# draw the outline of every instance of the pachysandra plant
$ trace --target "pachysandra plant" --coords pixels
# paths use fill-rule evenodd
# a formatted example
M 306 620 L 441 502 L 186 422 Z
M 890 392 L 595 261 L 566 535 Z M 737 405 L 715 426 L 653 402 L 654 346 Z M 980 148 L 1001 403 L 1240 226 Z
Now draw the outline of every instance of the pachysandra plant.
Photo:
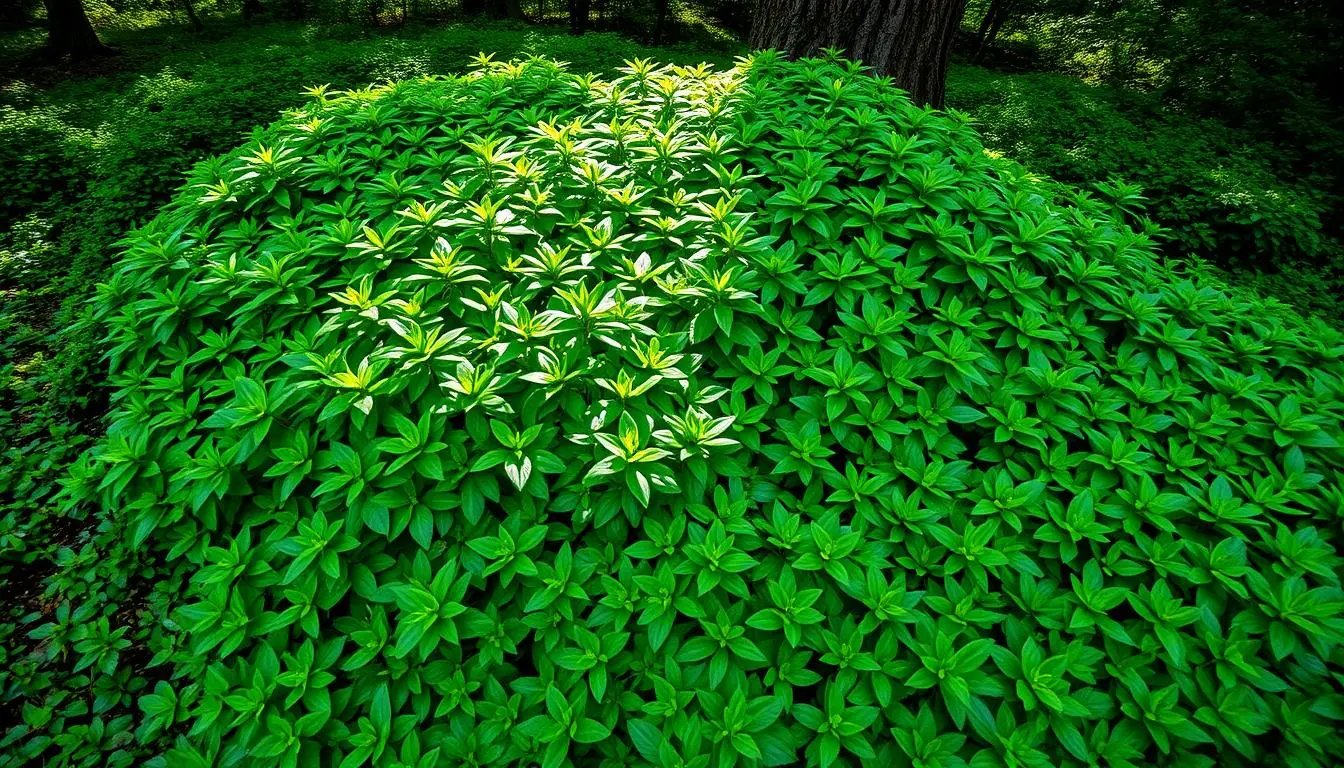
M 176 591 L 136 739 L 162 748 L 158 766 L 820 766 L 1327 766 L 1344 754 L 1344 603 L 1336 545 L 1344 512 L 1344 338 L 1166 264 L 1109 207 L 987 155 L 963 115 L 919 109 L 889 83 L 833 56 L 789 62 L 764 52 L 726 72 L 630 62 L 614 80 L 570 74 L 553 61 L 480 62 L 474 72 L 345 92 L 326 90 L 224 160 L 203 164 L 179 199 L 131 237 L 95 308 L 108 325 L 114 409 L 105 438 L 70 479 L 71 497 L 92 502 Z M 128 652 L 118 627 L 104 620 L 70 628 L 82 668 L 107 672 Z

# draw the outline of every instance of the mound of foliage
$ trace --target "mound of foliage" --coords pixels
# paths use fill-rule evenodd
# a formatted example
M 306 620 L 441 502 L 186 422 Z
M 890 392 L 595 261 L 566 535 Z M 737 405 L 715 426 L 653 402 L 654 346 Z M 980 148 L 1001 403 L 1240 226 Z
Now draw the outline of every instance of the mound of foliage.
M 326 92 L 228 157 L 203 165 L 184 194 L 127 241 L 126 256 L 98 293 L 96 312 L 106 320 L 115 408 L 105 439 L 75 471 L 66 490 L 122 533 L 175 603 L 138 658 L 105 617 L 74 649 L 88 666 L 149 668 L 137 740 L 171 745 L 158 761 L 169 766 L 401 765 L 918 766 L 1327 765 L 1342 749 L 1340 558 L 1334 553 L 1344 502 L 1344 339 L 1333 330 L 1175 273 L 1101 206 L 988 156 L 965 121 L 913 106 L 897 89 L 842 60 L 783 61 L 764 53 L 728 71 L 632 63 L 614 80 L 572 75 L 550 61 L 484 62 L 472 74 Z
M 184 172 L 197 162 L 235 148 L 253 127 L 271 122 L 283 110 L 302 104 L 304 87 L 323 82 L 345 87 L 463 69 L 472 54 L 483 49 L 514 56 L 538 53 L 572 62 L 575 68 L 612 73 L 623 60 L 649 56 L 673 63 L 732 62 L 729 53 L 704 47 L 652 48 L 613 34 L 586 34 L 579 39 L 566 33 L 475 21 L 469 25 L 399 27 L 383 35 L 350 28 L 314 28 L 281 22 L 249 27 L 214 24 L 206 37 L 171 29 L 104 35 L 108 42 L 132 53 L 103 76 L 56 79 L 52 71 L 19 69 L 20 79 L 0 85 L 0 229 L 0 531 L 12 523 L 31 542 L 49 538 L 32 528 L 34 508 L 49 506 L 51 488 L 105 408 L 97 327 L 82 321 L 94 285 L 104 280 L 118 241 L 131 227 L 146 222 L 177 193 Z M 20 40 L 0 38 L 0 63 L 30 54 Z M 0 590 L 9 561 L 20 557 L 0 546 Z
M 204 37 L 169 28 L 103 36 L 124 51 L 111 73 L 71 78 L 39 68 L 17 70 L 20 80 L 0 86 L 0 206 L 0 605 L 0 766 L 27 765 L 35 751 L 60 751 L 73 766 L 141 765 L 156 743 L 135 744 L 137 696 L 159 678 L 134 660 L 105 673 L 97 665 L 81 667 L 76 647 L 91 630 L 85 616 L 107 616 L 133 655 L 144 646 L 158 604 L 173 592 L 170 582 L 126 565 L 117 531 L 99 527 L 80 508 L 67 512 L 53 499 L 70 465 L 103 431 L 99 421 L 108 407 L 100 323 L 90 321 L 88 300 L 107 274 L 126 230 L 149 219 L 178 193 L 184 171 L 200 160 L 235 148 L 255 125 L 270 123 L 284 109 L 305 103 L 304 86 L 325 82 L 346 86 L 463 69 L 481 47 L 514 56 L 537 52 L 571 61 L 576 68 L 613 73 L 624 59 L 653 56 L 667 62 L 732 61 L 722 50 L 644 46 L 613 34 L 583 35 L 474 22 L 470 25 L 400 27 L 381 33 L 276 23 L 246 27 L 212 24 Z M 0 59 L 27 55 L 10 39 L 0 39 Z M 72 609 L 61 618 L 55 610 L 67 601 Z M 27 38 L 34 48 L 45 36 Z

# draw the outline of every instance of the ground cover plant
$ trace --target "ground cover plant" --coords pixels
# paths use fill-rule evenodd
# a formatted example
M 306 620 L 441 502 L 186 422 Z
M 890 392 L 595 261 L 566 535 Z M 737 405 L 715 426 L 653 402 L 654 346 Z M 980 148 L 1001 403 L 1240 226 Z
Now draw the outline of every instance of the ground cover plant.
M 319 82 L 339 88 L 460 70 L 470 55 L 483 48 L 506 56 L 540 52 L 571 62 L 576 71 L 611 72 L 625 59 L 643 56 L 674 63 L 729 62 L 741 46 L 703 34 L 678 46 L 651 48 L 612 34 L 572 37 L 544 27 L 481 23 L 370 30 L 360 26 L 269 21 L 255 26 L 214 17 L 204 3 L 196 10 L 211 19 L 204 33 L 170 27 L 147 28 L 124 10 L 107 20 L 132 28 L 99 31 L 123 52 L 108 64 L 30 69 L 14 64 L 42 41 L 40 29 L 0 38 L 0 78 L 13 77 L 0 91 L 0 280 L 0 517 L 23 546 L 0 555 L 0 581 L 12 561 L 53 560 L 69 540 L 54 541 L 40 530 L 60 473 L 99 430 L 107 396 L 99 387 L 100 329 L 87 321 L 87 298 L 103 278 L 119 238 L 166 203 L 192 163 L 232 148 L 254 128 L 302 101 L 302 89 Z M 1302 200 L 1295 165 L 1276 161 L 1282 151 L 1218 123 L 1159 110 L 1152 99 L 1054 76 L 994 72 L 976 67 L 955 66 L 949 81 L 950 106 L 972 114 L 989 147 L 1052 177 L 1089 186 L 1120 180 L 1139 184 L 1148 215 L 1169 231 L 1163 250 L 1176 258 L 1244 266 L 1235 278 L 1337 325 L 1341 279 L 1327 231 L 1313 230 L 1328 202 L 1286 206 L 1280 200 Z M 1201 136 L 1199 152 L 1189 150 L 1190 136 Z
M 321 82 L 340 88 L 461 70 L 482 48 L 507 56 L 546 53 L 585 71 L 611 73 L 624 59 L 654 55 L 668 62 L 731 64 L 732 53 L 702 45 L 652 48 L 614 34 L 589 34 L 577 39 L 558 31 L 481 23 L 409 28 L 378 34 L 357 28 L 278 23 L 249 27 L 218 22 L 202 35 L 172 28 L 125 31 L 104 36 L 123 50 L 114 65 L 96 72 L 27 69 L 8 60 L 25 54 L 18 36 L 0 42 L 0 82 L 0 121 L 0 248 L 0 519 L 14 513 L 14 526 L 29 526 L 33 510 L 46 508 L 63 468 L 84 446 L 106 408 L 106 393 L 100 389 L 100 329 L 87 321 L 88 300 L 117 252 L 116 242 L 130 229 L 148 220 L 173 195 L 193 163 L 236 147 L 255 127 L 272 122 L 282 110 L 303 103 L 303 89 Z
M 1122 204 L 1030 178 L 1016 164 L 987 156 L 966 120 L 925 109 L 841 59 L 784 62 L 766 53 L 726 71 L 631 62 L 614 80 L 567 73 L 548 61 L 482 62 L 476 72 L 349 91 L 326 90 L 236 151 L 198 166 L 182 195 L 124 243 L 125 255 L 99 289 L 94 312 L 107 327 L 114 410 L 104 439 L 73 471 L 64 492 L 75 513 L 124 538 L 110 566 L 145 582 L 147 659 L 131 659 L 123 620 L 65 605 L 33 634 L 98 679 L 110 703 L 135 702 L 139 717 L 92 726 L 80 702 L 27 705 L 9 748 L 74 755 L 159 751 L 161 765 L 1011 765 L 1327 765 L 1339 751 L 1341 598 L 1336 542 L 1343 499 L 1340 333 L 1156 258 L 1147 238 L 1126 226 Z
M 101 340 L 107 330 L 90 313 L 89 301 L 119 250 L 116 242 L 170 199 L 195 161 L 235 148 L 257 126 L 272 122 L 283 109 L 304 103 L 306 86 L 327 82 L 341 88 L 438 72 L 462 71 L 480 46 L 511 56 L 541 51 L 573 62 L 576 68 L 610 73 L 626 58 L 654 55 L 669 62 L 731 61 L 731 56 L 704 46 L 651 48 L 615 34 L 590 34 L 578 39 L 554 30 L 485 24 L 406 28 L 375 34 L 356 28 L 274 23 L 255 27 L 216 23 L 204 34 L 169 28 L 103 34 L 124 52 L 107 67 L 90 72 L 0 67 L 0 185 L 8 191 L 0 197 L 0 604 L 0 764 L 26 764 L 19 742 L 65 754 L 80 765 L 140 764 L 152 748 L 125 749 L 142 715 L 131 695 L 157 679 L 142 668 L 152 655 L 144 650 L 155 596 L 153 572 L 123 568 L 118 531 L 98 528 L 79 508 L 65 509 L 56 496 L 70 464 L 101 432 L 108 398 Z M 31 637 L 68 602 L 92 615 L 106 616 L 130 645 L 120 653 L 128 668 L 105 676 L 95 667 L 76 670 L 69 635 Z M 0 59 L 17 50 L 0 40 Z M 80 714 L 48 721 L 51 712 Z

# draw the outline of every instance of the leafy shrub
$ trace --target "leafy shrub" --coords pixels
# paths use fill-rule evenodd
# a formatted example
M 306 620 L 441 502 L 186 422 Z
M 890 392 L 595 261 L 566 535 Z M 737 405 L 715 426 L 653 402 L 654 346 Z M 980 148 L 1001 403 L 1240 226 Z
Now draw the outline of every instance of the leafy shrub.
M 103 280 L 117 239 L 170 198 L 190 163 L 234 146 L 250 128 L 303 101 L 302 86 L 313 82 L 358 83 L 461 67 L 480 43 L 502 51 L 545 50 L 602 71 L 649 50 L 612 34 L 579 37 L 491 25 L 401 29 L 395 38 L 349 28 L 320 29 L 274 23 L 257 29 L 211 27 L 208 39 L 191 36 L 186 47 L 172 29 L 137 34 L 125 47 L 137 54 L 117 60 L 135 68 L 109 77 L 65 80 L 46 90 L 15 80 L 0 91 L 0 178 L 8 192 L 0 202 L 0 219 L 32 211 L 5 233 L 0 221 L 0 593 L 9 609 L 0 619 L 0 722 L 0 766 L 20 765 L 43 750 L 58 751 L 75 766 L 138 765 L 155 742 L 133 749 L 135 697 L 157 677 L 141 668 L 148 655 L 105 676 L 95 667 L 79 668 L 78 635 L 39 629 L 57 620 L 56 610 L 133 625 L 127 635 L 139 651 L 158 642 L 139 623 L 146 599 L 158 601 L 153 585 L 136 579 L 118 530 L 95 528 L 79 509 L 61 514 L 53 498 L 72 459 L 86 448 L 106 406 L 98 328 L 84 310 L 94 286 Z M 660 50 L 664 58 L 691 57 L 689 51 Z
M 1340 435 L 1344 336 L 1235 291 L 1173 273 L 1095 200 L 1026 179 L 1018 166 L 989 157 L 966 122 L 915 107 L 890 85 L 838 60 L 785 62 L 765 53 L 726 72 L 632 64 L 612 81 L 568 74 L 547 61 L 484 64 L 480 71 L 344 92 L 316 89 L 314 101 L 227 157 L 199 166 L 187 191 L 128 241 L 126 255 L 98 293 L 96 312 L 108 322 L 115 408 L 105 440 L 76 469 L 68 487 L 157 568 L 160 589 L 185 593 L 150 643 L 167 679 L 141 698 L 140 742 L 175 739 L 160 765 L 696 765 L 1326 765 L 1339 752 L 1341 595 L 1335 546 L 1344 494 Z M 115 667 L 124 648 L 114 625 L 99 625 L 80 647 L 90 665 Z
M 95 385 L 101 377 L 82 374 L 99 366 L 95 326 L 84 321 L 84 310 L 94 285 L 102 281 L 117 241 L 128 229 L 147 220 L 179 188 L 183 168 L 235 146 L 255 126 L 302 102 L 304 86 L 327 81 L 340 87 L 458 69 L 480 46 L 512 54 L 541 51 L 597 71 L 607 71 L 622 60 L 654 52 L 669 60 L 700 61 L 713 52 L 647 48 L 613 34 L 574 36 L 488 24 L 401 28 L 395 37 L 349 27 L 323 28 L 277 23 L 254 29 L 215 22 L 206 38 L 172 30 L 128 33 L 137 56 L 117 60 L 140 68 L 100 78 L 69 79 L 46 91 L 17 80 L 0 90 L 0 186 L 8 190 L 0 199 L 0 512 L 24 513 L 48 502 L 49 493 L 36 499 L 17 489 L 35 487 L 28 468 L 41 464 L 52 470 L 47 458 L 71 453 L 50 436 L 85 430 L 101 409 Z M 36 237 L 22 222 L 34 217 L 45 225 Z M 49 476 L 36 484 L 50 489 Z
M 186 167 L 235 146 L 255 125 L 272 121 L 281 109 L 303 103 L 302 87 L 318 81 L 346 85 L 459 69 L 479 44 L 505 52 L 544 51 L 607 72 L 623 59 L 656 51 L 662 59 L 696 61 L 722 54 L 686 48 L 649 49 L 614 35 L 573 36 L 497 25 L 399 28 L 395 37 L 348 27 L 318 28 L 284 23 L 249 28 L 212 22 L 204 36 L 166 28 L 105 36 L 127 51 L 109 76 L 64 78 L 40 88 L 17 80 L 0 88 L 0 177 L 9 192 L 0 203 L 0 216 L 25 214 L 6 232 L 0 223 L 0 596 L 6 606 L 0 625 L 0 767 L 23 765 L 56 752 L 70 766 L 137 766 L 161 749 L 156 736 L 135 737 L 144 717 L 135 700 L 161 682 L 157 669 L 144 668 L 166 632 L 152 620 L 176 586 L 133 562 L 135 555 L 116 526 L 100 527 L 83 506 L 62 510 L 57 495 L 70 464 L 102 431 L 98 423 L 107 406 L 101 327 L 87 309 L 95 285 L 105 280 L 116 241 L 173 197 Z M 83 661 L 83 634 L 69 627 L 73 615 L 78 626 L 96 627 L 105 618 L 132 643 L 111 675 Z M 0 39 L 0 57 L 37 47 L 44 35 L 36 34 Z M 19 69 L 21 76 L 43 84 L 52 72 Z

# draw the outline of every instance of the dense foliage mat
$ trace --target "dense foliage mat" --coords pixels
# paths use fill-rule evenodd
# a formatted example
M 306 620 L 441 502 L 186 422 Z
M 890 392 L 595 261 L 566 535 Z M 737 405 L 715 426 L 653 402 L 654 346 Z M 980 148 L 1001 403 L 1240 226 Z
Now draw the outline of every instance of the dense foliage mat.
M 766 53 L 727 72 L 632 64 L 614 81 L 568 74 L 551 62 L 485 63 L 474 74 L 326 93 L 231 155 L 199 168 L 189 190 L 128 242 L 127 256 L 99 291 L 97 311 L 107 320 L 115 406 L 107 437 L 71 478 L 69 498 L 96 506 L 180 596 L 150 643 L 161 680 L 141 699 L 140 740 L 175 739 L 162 765 L 922 765 L 1327 765 L 1340 752 L 1342 597 L 1335 546 L 1344 509 L 1340 335 L 1170 270 L 1104 207 L 986 155 L 965 122 L 915 107 L 891 86 L 840 60 L 783 62 Z M 131 652 L 106 619 L 76 649 L 92 665 L 116 671 Z

